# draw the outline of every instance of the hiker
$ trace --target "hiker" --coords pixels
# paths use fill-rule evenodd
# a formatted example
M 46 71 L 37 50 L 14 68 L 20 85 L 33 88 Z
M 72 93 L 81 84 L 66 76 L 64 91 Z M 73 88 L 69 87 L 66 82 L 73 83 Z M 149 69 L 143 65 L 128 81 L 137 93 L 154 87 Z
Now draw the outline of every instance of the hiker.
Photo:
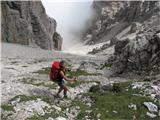
M 66 67 L 67 67 L 67 63 L 63 60 L 60 62 L 54 62 L 54 63 L 56 67 L 56 63 L 59 67 L 57 71 L 56 80 L 60 88 L 59 89 L 57 95 L 56 93 L 56 97 L 59 97 L 59 95 L 63 90 L 64 98 L 67 98 L 67 91 L 69 91 L 66 85 L 65 86 L 65 81 L 64 80 L 68 81 L 69 82 L 76 82 L 76 78 L 68 78 L 65 74 L 67 70 Z

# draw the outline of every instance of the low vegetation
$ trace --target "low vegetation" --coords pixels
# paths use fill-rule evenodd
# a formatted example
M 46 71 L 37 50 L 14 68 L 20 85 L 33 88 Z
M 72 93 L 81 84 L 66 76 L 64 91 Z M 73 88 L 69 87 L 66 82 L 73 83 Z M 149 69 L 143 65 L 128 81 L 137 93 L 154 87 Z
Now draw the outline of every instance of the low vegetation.
M 23 78 L 25 79 L 21 79 L 20 81 L 26 84 L 31 84 L 37 86 L 41 86 L 48 87 L 50 89 L 54 89 L 58 86 L 57 85 L 55 82 L 49 81 L 45 81 L 43 82 L 39 80 L 32 78 Z
M 67 74 L 67 76 L 71 77 L 75 76 L 76 77 L 84 75 L 83 76 L 95 75 L 99 75 L 96 73 L 89 73 L 83 70 L 78 70 L 74 71 L 69 71 L 65 74 Z M 35 72 L 34 73 L 42 74 L 46 74 L 49 75 L 50 73 L 51 68 L 49 67 L 45 67 L 47 68 L 42 68 L 42 69 Z
M 111 63 L 105 63 L 103 64 L 102 64 L 100 68 L 101 70 L 105 68 L 109 68 L 113 66 L 112 65 Z
M 37 96 L 30 96 L 22 95 L 18 95 L 14 97 L 9 101 L 14 101 L 18 99 L 19 98 L 20 99 L 19 102 L 25 102 L 31 100 L 36 100 L 37 98 Z
M 33 73 L 43 74 L 45 74 L 49 75 L 51 68 L 52 67 L 45 67 L 47 68 L 43 68 Z
M 1 107 L 3 110 L 8 111 L 14 111 L 13 106 L 9 104 L 2 104 Z
M 90 108 L 82 106 L 82 109 L 80 113 L 78 114 L 77 119 L 79 120 L 83 120 L 85 117 L 86 116 L 91 119 L 98 119 L 97 116 L 99 114 L 100 119 L 103 120 L 109 119 L 114 120 L 128 120 L 133 119 L 142 120 L 147 120 L 151 119 L 147 116 L 146 117 L 147 108 L 144 107 L 143 102 L 145 102 L 149 101 L 154 102 L 154 101 L 147 97 L 141 96 L 135 96 L 132 94 L 139 94 L 139 90 L 137 89 L 135 90 L 131 89 L 129 81 L 125 83 L 121 83 L 120 86 L 122 87 L 116 87 L 119 88 L 117 89 L 122 88 L 121 91 L 117 92 L 116 93 L 112 91 L 100 92 L 90 92 L 84 95 L 89 96 L 91 97 L 94 102 Z M 132 109 L 127 106 L 131 104 L 135 104 L 137 110 Z M 157 118 L 153 118 L 156 120 L 160 119 L 159 117 L 155 117 Z M 85 112 L 89 110 L 90 111 L 89 113 Z M 79 101 L 80 103 L 78 104 L 81 104 L 81 101 Z M 157 104 L 159 103 L 154 103 Z
M 79 70 L 75 71 L 71 71 L 67 72 L 67 75 L 70 77 L 74 77 L 72 76 L 77 77 L 84 75 L 83 76 L 97 75 L 99 74 L 95 73 L 89 73 L 83 70 Z
M 100 82 L 98 81 L 79 81 L 75 82 L 71 83 L 73 82 L 67 82 L 67 86 L 72 87 L 73 88 L 78 86 L 82 84 L 91 83 L 95 82 L 96 83 L 100 84 Z
M 52 99 L 50 97 L 46 96 L 30 96 L 22 95 L 18 95 L 14 97 L 9 101 L 14 101 L 18 99 L 19 98 L 20 98 L 19 102 L 27 102 L 28 101 L 40 99 L 45 102 L 51 105 L 52 104 L 54 104 Z

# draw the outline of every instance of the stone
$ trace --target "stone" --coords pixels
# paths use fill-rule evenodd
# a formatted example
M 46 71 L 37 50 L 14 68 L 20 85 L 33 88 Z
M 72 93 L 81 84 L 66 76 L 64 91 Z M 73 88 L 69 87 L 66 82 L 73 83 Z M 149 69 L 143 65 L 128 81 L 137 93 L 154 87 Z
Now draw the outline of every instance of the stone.
M 115 49 L 115 56 L 116 54 L 120 54 L 124 51 L 122 50 L 126 48 L 125 47 L 129 42 L 130 40 L 129 39 L 125 39 L 123 40 L 119 40 L 116 42 Z
M 113 87 L 113 85 L 111 84 L 105 84 L 107 85 L 102 85 L 101 88 L 103 91 L 112 91 Z
M 92 104 L 88 102 L 88 103 L 85 104 L 89 107 L 93 106 L 92 105 Z
M 144 102 L 143 104 L 147 107 L 150 112 L 158 112 L 158 107 L 154 104 L 151 102 Z
M 151 118 L 156 118 L 154 117 L 158 116 L 152 113 L 148 112 L 145 114 Z
M 97 118 L 100 118 L 101 116 L 101 114 L 99 112 L 97 115 Z
M 68 120 L 66 118 L 62 117 L 58 117 L 53 120 Z
M 16 105 L 19 101 L 20 103 L 20 97 L 16 99 L 17 100 L 11 101 L 12 106 L 13 105 Z
M 94 85 L 90 87 L 89 92 L 93 92 L 93 93 L 101 91 L 100 90 L 100 85 Z
M 53 118 L 49 117 L 49 118 L 45 120 L 55 120 Z
M 133 33 L 138 32 L 143 30 L 142 27 L 142 25 L 141 24 L 137 22 L 134 22 L 131 24 L 130 33 Z
M 117 114 L 118 112 L 114 110 L 113 113 Z
M 57 110 L 57 111 L 61 111 L 61 108 L 55 105 L 53 105 L 51 106 Z
M 54 48 L 57 50 L 62 50 L 62 43 L 63 39 L 60 35 L 59 33 L 55 32 L 53 35 L 53 40 L 55 43 L 54 44 Z
M 121 87 L 120 83 L 113 83 L 113 85 L 112 92 L 117 93 L 121 92 L 122 91 L 122 87 Z
M 140 94 L 131 94 L 134 96 L 137 96 L 140 97 L 144 95 Z
M 50 109 L 51 108 L 49 104 L 45 102 L 40 99 L 36 99 L 38 100 L 31 100 L 24 102 L 18 102 L 18 103 L 14 105 L 14 112 L 10 117 L 15 119 L 16 120 L 22 119 L 26 119 L 36 114 L 39 115 L 43 115 L 45 114 L 45 110 L 48 109 Z
M 156 94 L 158 95 L 155 95 L 155 98 L 159 100 L 160 100 L 160 94 Z
M 132 83 L 132 89 L 141 89 L 143 87 L 144 83 L 145 82 L 134 82 L 136 83 Z
M 93 112 L 91 111 L 93 110 L 87 110 L 84 112 L 89 113 Z
M 134 110 L 137 110 L 137 106 L 135 104 L 131 103 L 132 104 L 128 105 L 128 107 Z
M 110 41 L 110 46 L 115 45 L 118 40 L 116 37 L 113 37 Z

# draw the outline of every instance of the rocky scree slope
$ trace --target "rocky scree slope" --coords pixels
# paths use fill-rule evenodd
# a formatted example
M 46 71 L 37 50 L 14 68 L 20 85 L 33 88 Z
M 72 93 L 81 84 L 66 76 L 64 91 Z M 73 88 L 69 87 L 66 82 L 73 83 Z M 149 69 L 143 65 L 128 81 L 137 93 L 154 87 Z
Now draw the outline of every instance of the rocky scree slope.
M 147 29 L 153 28 L 156 26 L 158 30 L 159 17 L 160 5 L 159 1 L 143 1 L 145 2 L 139 1 L 94 1 L 92 5 L 93 10 L 95 14 L 92 20 L 87 23 L 91 24 L 89 28 L 85 31 L 84 38 L 87 44 L 93 44 L 105 41 L 108 41 L 115 37 L 121 38 L 120 37 L 122 36 L 116 36 L 120 33 L 125 29 L 136 22 L 140 23 L 147 27 L 149 28 Z M 136 32 L 135 30 L 136 26 L 129 32 L 132 33 Z
M 2 41 L 12 43 L 16 43 L 25 45 L 29 45 L 35 47 L 39 47 L 43 49 L 44 49 L 53 50 L 51 49 L 61 50 L 62 42 L 62 37 L 56 32 L 56 28 L 57 24 L 55 20 L 47 15 L 44 7 L 41 2 L 42 1 L 2 1 L 1 4 L 1 13 L 2 19 L 1 17 L 2 37 Z
M 25 120 L 31 117 L 35 120 L 35 116 L 40 116 L 36 119 L 49 119 L 49 116 L 56 119 L 56 120 L 61 119 L 59 120 L 65 119 L 57 116 L 66 116 L 68 117 L 64 120 L 69 119 L 74 119 L 75 115 L 79 113 L 75 109 L 69 107 L 72 102 L 79 94 L 87 92 L 91 86 L 97 84 L 92 81 L 96 78 L 92 77 L 86 78 L 88 76 L 82 76 L 81 80 L 86 80 L 83 85 L 79 84 L 73 88 L 69 88 L 72 94 L 69 94 L 69 100 L 65 100 L 57 99 L 53 96 L 56 94 L 58 87 L 56 83 L 49 81 L 49 73 L 52 62 L 58 60 L 65 59 L 68 63 L 72 64 L 74 69 L 83 68 L 84 63 L 88 63 L 96 61 L 96 63 L 101 64 L 107 58 L 101 58 L 85 56 L 80 56 L 68 54 L 64 54 L 60 52 L 44 50 L 38 48 L 34 48 L 22 45 L 12 44 L 6 43 L 2 43 L 2 84 L 1 82 L 2 90 L 2 105 L 0 109 L 2 112 L 1 116 L 3 120 L 9 120 L 13 119 L 18 120 Z M 93 71 L 97 72 L 97 66 L 93 67 L 89 64 L 90 67 L 87 66 L 88 69 L 92 69 L 89 71 Z M 104 77 L 101 77 L 107 81 L 109 80 Z M 87 82 L 88 78 L 91 82 Z M 70 109 L 63 109 L 67 107 Z M 73 109 L 74 114 L 72 113 L 72 109 Z M 47 116 L 45 117 L 46 114 L 50 114 Z M 99 77 L 101 76 L 96 76 Z M 72 106 L 75 107 L 77 106 Z
M 129 1 L 112 2 L 114 1 L 102 2 L 96 1 L 93 3 L 93 7 L 96 13 L 95 19 L 91 22 L 93 26 L 88 29 L 86 37 L 84 38 L 88 44 L 93 44 L 105 41 L 110 41 L 110 43 L 103 46 L 99 49 L 95 49 L 89 53 L 95 54 L 102 52 L 104 55 L 107 49 L 114 48 L 114 54 L 110 62 L 112 63 L 116 73 L 122 73 L 127 71 L 129 72 L 133 71 L 140 74 L 143 73 L 158 74 L 160 70 L 160 63 L 159 61 L 160 57 L 159 53 L 160 49 L 160 33 L 160 1 L 133 1 L 127 2 Z
M 108 58 L 105 56 L 81 56 L 63 53 L 61 52 L 46 50 L 20 45 L 8 43 L 2 43 L 2 82 L 1 80 L 2 91 L 1 108 L 0 106 L 2 120 L 70 120 L 74 120 L 78 119 L 82 120 L 93 119 L 99 120 L 114 119 L 130 119 L 134 118 L 147 119 L 154 118 L 155 120 L 159 120 L 160 114 L 160 85 L 159 76 L 156 76 L 152 82 L 145 82 L 143 81 L 139 82 L 139 79 L 131 79 L 120 77 L 111 76 L 112 72 L 109 65 L 108 66 L 104 64 Z M 67 84 L 71 93 L 68 94 L 68 98 L 66 99 L 54 97 L 58 89 L 58 85 L 49 79 L 49 74 L 52 61 L 60 60 L 64 59 L 70 64 L 71 71 L 66 74 L 70 76 L 75 76 L 78 78 L 78 82 L 74 84 Z M 119 86 L 119 82 L 122 83 L 123 81 L 122 87 Z M 117 91 L 119 93 L 114 93 Z M 143 102 L 145 105 L 144 107 Z

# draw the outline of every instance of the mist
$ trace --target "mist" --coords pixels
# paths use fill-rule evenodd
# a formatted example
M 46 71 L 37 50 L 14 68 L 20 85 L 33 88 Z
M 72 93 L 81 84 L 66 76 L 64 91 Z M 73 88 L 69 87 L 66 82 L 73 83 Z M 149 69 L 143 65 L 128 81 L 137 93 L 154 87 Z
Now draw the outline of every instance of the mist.
M 50 17 L 54 18 L 57 22 L 57 32 L 60 33 L 63 38 L 63 43 L 62 50 L 67 50 L 80 43 L 80 36 L 82 32 L 86 27 L 86 24 L 87 20 L 91 19 L 93 15 L 93 13 L 91 9 L 91 5 L 93 0 L 55 0 L 42 0 L 42 2 L 46 10 L 46 12 Z

